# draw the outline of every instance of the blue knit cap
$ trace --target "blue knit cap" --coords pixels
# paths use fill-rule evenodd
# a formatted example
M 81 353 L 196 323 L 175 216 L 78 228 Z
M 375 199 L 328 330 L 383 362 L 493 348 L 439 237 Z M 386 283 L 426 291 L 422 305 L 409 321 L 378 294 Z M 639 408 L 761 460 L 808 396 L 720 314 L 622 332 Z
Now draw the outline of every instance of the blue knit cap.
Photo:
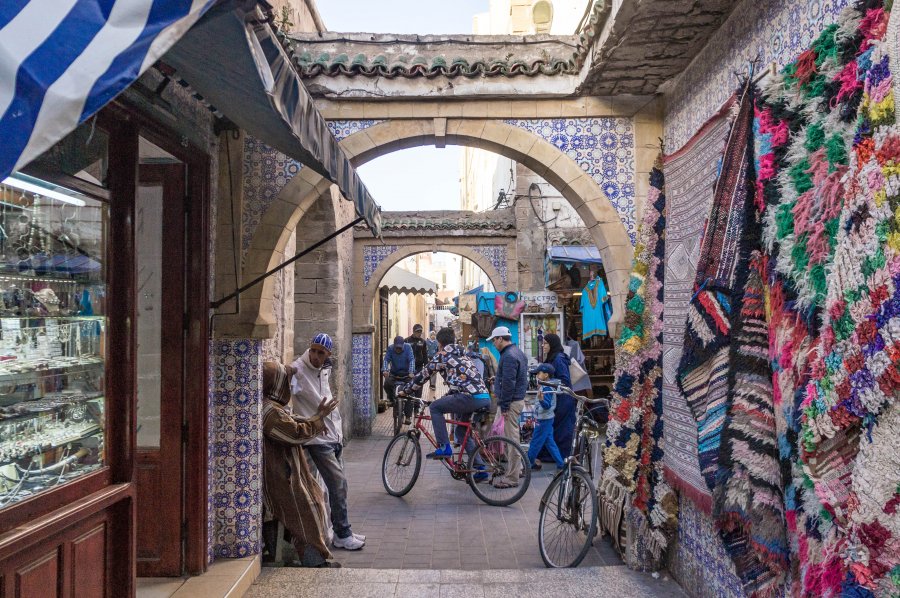
M 331 338 L 328 334 L 322 333 L 318 333 L 313 339 L 311 343 L 313 345 L 320 345 L 332 353 L 333 347 L 333 342 Z
M 555 367 L 551 364 L 541 363 L 532 371 L 535 373 L 546 373 L 551 376 L 555 375 Z

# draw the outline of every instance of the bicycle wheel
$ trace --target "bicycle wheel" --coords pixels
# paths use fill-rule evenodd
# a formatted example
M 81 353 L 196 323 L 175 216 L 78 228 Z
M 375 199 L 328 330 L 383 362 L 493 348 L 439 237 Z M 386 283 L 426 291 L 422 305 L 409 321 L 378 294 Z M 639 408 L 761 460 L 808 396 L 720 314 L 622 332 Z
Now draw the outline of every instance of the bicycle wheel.
M 542 498 L 539 513 L 539 522 L 538 537 L 540 554 L 546 566 L 552 568 L 575 567 L 583 560 L 591 546 L 598 524 L 598 498 L 590 476 L 580 468 L 565 469 L 554 478 Z
M 403 421 L 403 397 L 396 397 L 393 406 L 393 435 L 396 436 L 400 433 Z
M 382 467 L 382 481 L 387 492 L 391 495 L 399 497 L 408 493 L 414 485 L 420 472 L 422 457 L 417 435 L 411 430 L 408 434 L 395 436 L 388 445 L 384 455 Z
M 494 436 L 484 439 L 482 446 L 470 455 L 467 466 L 470 471 L 465 477 L 476 496 L 486 503 L 493 506 L 508 506 L 518 501 L 527 491 L 530 484 L 531 473 L 526 454 L 519 444 L 505 437 Z M 506 460 L 501 462 L 500 457 L 506 454 L 508 448 L 514 451 L 514 461 L 518 458 L 523 476 L 517 480 L 517 485 L 507 488 L 499 488 L 494 485 L 505 479 L 508 469 Z M 483 471 L 476 469 L 476 461 L 479 456 L 484 464 L 483 472 L 487 474 L 486 480 L 476 481 L 475 476 Z

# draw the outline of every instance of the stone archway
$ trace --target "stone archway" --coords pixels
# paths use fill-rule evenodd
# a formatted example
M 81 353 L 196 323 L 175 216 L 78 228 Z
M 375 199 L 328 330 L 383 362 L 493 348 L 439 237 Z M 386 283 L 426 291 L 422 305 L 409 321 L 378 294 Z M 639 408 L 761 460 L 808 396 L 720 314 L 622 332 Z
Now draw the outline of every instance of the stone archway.
M 622 318 L 630 271 L 633 248 L 617 212 L 598 184 L 570 158 L 550 143 L 527 131 L 499 121 L 476 119 L 438 119 L 423 120 L 390 120 L 352 134 L 340 143 L 355 167 L 395 150 L 434 144 L 448 144 L 478 147 L 507 157 L 521 163 L 559 190 L 561 194 L 578 212 L 603 258 L 614 308 L 613 326 Z M 267 210 L 255 232 L 245 260 L 244 279 L 250 279 L 277 265 L 284 259 L 283 248 L 302 215 L 331 188 L 329 182 L 309 169 L 304 169 L 289 182 Z M 258 332 L 272 325 L 271 282 L 267 282 L 248 291 L 243 301 L 241 319 L 245 327 Z M 354 327 L 365 325 L 354 306 Z
M 367 322 L 371 323 L 372 307 L 376 296 L 380 282 L 391 268 L 407 257 L 421 253 L 432 252 L 440 252 L 454 254 L 467 259 L 474 263 L 485 272 L 496 290 L 503 290 L 507 288 L 507 278 L 483 255 L 476 250 L 471 244 L 449 244 L 440 239 L 429 239 L 415 239 L 412 243 L 396 246 L 395 250 L 385 256 L 368 276 L 363 275 L 363 285 L 354 292 L 354 321 L 357 321 L 357 313 L 362 317 L 362 312 L 357 312 L 357 305 L 366 313 Z M 361 258 L 366 248 L 374 245 L 361 243 L 357 240 L 354 258 Z

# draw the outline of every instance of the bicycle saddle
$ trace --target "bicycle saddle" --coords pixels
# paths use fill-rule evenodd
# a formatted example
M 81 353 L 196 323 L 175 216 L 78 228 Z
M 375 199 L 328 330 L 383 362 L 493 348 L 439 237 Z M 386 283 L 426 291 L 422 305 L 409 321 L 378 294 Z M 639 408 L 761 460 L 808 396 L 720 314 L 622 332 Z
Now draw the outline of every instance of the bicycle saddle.
M 490 412 L 490 408 L 488 405 L 487 407 L 483 407 L 478 409 L 473 412 L 473 415 L 485 415 L 489 413 Z

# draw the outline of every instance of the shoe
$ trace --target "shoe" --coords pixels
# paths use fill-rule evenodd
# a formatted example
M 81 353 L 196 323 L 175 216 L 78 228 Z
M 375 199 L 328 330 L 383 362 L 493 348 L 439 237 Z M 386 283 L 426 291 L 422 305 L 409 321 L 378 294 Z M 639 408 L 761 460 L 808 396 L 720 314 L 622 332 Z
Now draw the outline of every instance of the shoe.
M 540 471 L 542 468 L 542 464 L 538 462 L 536 462 L 531 466 L 531 470 L 534 471 Z
M 444 446 L 431 453 L 425 456 L 428 459 L 449 459 L 453 457 L 453 452 L 450 444 L 445 444 Z
M 519 483 L 512 483 L 504 481 L 495 481 L 492 486 L 497 489 L 506 489 L 518 487 Z
M 366 536 L 364 535 L 351 532 L 353 537 L 362 542 L 366 542 Z
M 405 417 L 404 421 L 404 425 L 411 425 L 412 423 L 412 421 L 410 417 Z
M 481 483 L 487 481 L 491 475 L 486 471 L 484 466 L 476 466 L 477 472 L 472 476 L 474 481 L 477 483 Z
M 358 539 L 352 534 L 344 539 L 335 537 L 333 541 L 333 545 L 338 548 L 352 551 L 361 549 L 365 544 L 365 542 Z

